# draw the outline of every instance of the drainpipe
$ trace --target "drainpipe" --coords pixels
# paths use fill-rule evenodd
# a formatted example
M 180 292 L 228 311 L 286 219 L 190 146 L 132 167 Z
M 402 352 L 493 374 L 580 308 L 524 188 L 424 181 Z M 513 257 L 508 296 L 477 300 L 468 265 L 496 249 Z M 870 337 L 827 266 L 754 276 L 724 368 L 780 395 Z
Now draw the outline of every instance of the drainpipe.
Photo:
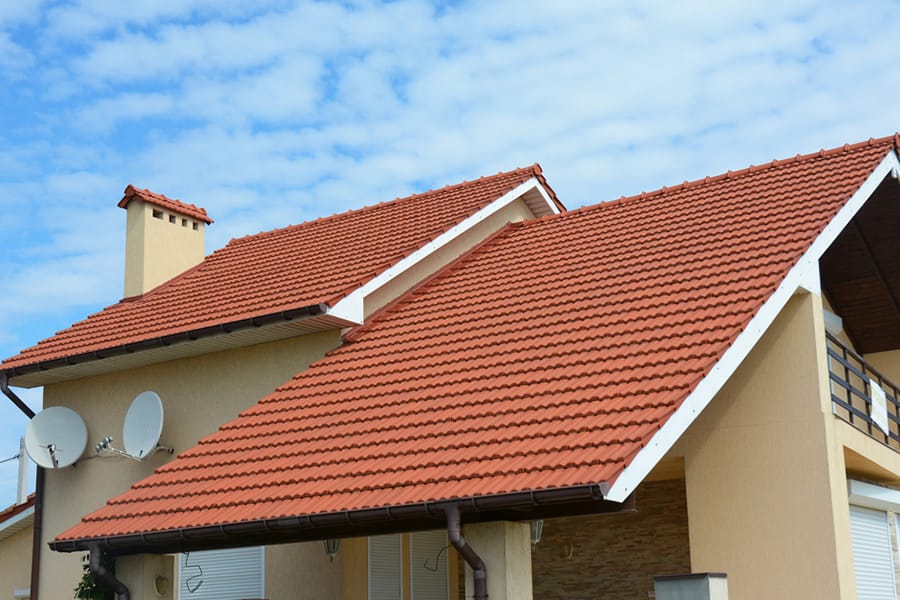
M 40 554 L 42 543 L 42 527 L 44 484 L 44 469 L 38 466 L 36 470 L 34 515 L 33 527 L 32 559 L 30 582 L 30 599 L 38 600 L 39 592 Z M 31 420 L 36 414 L 8 387 L 8 373 L 0 371 L 0 390 L 8 398 Z
M 454 504 L 446 508 L 447 525 L 448 537 L 451 543 L 473 570 L 474 590 L 473 600 L 487 600 L 487 580 L 486 567 L 483 561 L 462 536 L 461 531 L 460 513 L 458 505 Z
M 89 569 L 96 579 L 115 592 L 117 596 L 118 600 L 130 600 L 130 593 L 126 585 L 109 572 L 102 563 L 102 550 L 98 544 L 92 544 L 89 550 Z

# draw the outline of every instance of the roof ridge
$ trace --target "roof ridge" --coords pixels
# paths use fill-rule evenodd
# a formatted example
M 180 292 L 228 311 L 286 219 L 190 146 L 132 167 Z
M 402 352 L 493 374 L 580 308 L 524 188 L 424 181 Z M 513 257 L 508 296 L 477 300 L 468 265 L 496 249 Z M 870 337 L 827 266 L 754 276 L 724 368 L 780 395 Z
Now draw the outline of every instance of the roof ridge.
M 436 188 L 380 202 L 313 219 L 290 225 L 233 238 L 227 244 L 276 234 L 308 225 L 328 222 L 353 215 L 378 209 L 378 208 L 402 202 L 410 202 L 415 199 L 453 191 L 465 187 L 507 176 L 530 172 L 537 177 L 542 177 L 539 164 L 535 163 L 528 167 L 521 167 L 506 171 L 501 171 L 491 175 L 484 175 L 472 180 L 466 180 L 453 184 L 446 185 L 440 188 Z
M 864 141 L 827 149 L 823 149 L 805 154 L 796 154 L 795 156 L 783 159 L 774 159 L 770 162 L 757 165 L 752 165 L 735 171 L 731 170 L 715 175 L 689 181 L 687 180 L 674 186 L 664 186 L 658 189 L 629 196 L 625 196 L 602 203 L 607 205 L 613 202 L 630 201 L 665 195 L 666 192 L 675 191 L 698 187 L 725 179 L 732 179 L 774 168 L 793 164 L 807 159 L 828 157 L 870 146 L 892 142 L 896 151 L 900 142 L 900 134 L 896 134 L 879 138 L 870 138 Z
M 728 179 L 733 179 L 777 167 L 781 167 L 812 158 L 827 157 L 875 145 L 891 142 L 896 153 L 900 156 L 900 131 L 891 135 L 878 138 L 870 138 L 864 141 L 828 149 L 824 149 L 783 159 L 774 159 L 770 162 L 757 165 L 753 165 L 737 170 L 729 170 L 723 173 L 694 180 L 686 180 L 679 184 L 672 186 L 664 186 L 655 190 L 598 202 L 581 206 L 575 209 L 567 209 L 563 212 L 524 220 L 522 224 L 526 226 L 543 222 L 570 217 L 581 213 L 611 209 L 622 203 L 630 203 L 662 196 L 669 192 L 691 189 Z

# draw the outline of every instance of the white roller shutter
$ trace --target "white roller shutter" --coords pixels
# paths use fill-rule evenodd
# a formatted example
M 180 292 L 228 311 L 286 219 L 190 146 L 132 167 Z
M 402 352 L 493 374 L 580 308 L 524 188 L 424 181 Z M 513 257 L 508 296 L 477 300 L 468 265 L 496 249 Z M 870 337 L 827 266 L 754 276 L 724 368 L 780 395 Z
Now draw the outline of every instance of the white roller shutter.
M 178 555 L 178 600 L 231 600 L 260 599 L 264 598 L 264 574 L 263 547 L 243 548 L 186 553 Z
M 854 506 L 850 506 L 850 520 L 857 594 L 858 600 L 896 600 L 896 584 L 894 578 L 893 563 L 889 528 L 886 512 Z
M 368 600 L 401 600 L 403 571 L 402 566 L 402 537 L 398 534 L 393 535 L 375 536 L 368 538 Z
M 449 592 L 448 586 L 447 535 L 445 530 L 418 532 L 410 534 L 410 566 L 411 592 L 412 600 L 448 600 Z

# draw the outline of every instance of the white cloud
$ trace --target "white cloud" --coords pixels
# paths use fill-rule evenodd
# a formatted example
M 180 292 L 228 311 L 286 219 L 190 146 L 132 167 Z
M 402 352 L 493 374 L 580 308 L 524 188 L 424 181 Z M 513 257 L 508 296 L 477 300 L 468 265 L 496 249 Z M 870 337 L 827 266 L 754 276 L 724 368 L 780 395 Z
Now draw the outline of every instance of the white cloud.
M 423 0 L 334 3 L 280 0 L 264 3 L 212 0 L 114 2 L 80 0 L 55 3 L 38 16 L 7 2 L 0 10 L 0 72 L 15 79 L 0 135 L 0 263 L 6 278 L 0 301 L 0 348 L 10 353 L 120 295 L 124 212 L 113 207 L 128 182 L 205 206 L 216 221 L 207 238 L 211 249 L 242 235 L 538 161 L 565 202 L 577 206 L 876 135 L 900 128 L 894 60 L 900 4 L 886 0 L 855 2 L 580 2 L 460 2 L 437 6 Z

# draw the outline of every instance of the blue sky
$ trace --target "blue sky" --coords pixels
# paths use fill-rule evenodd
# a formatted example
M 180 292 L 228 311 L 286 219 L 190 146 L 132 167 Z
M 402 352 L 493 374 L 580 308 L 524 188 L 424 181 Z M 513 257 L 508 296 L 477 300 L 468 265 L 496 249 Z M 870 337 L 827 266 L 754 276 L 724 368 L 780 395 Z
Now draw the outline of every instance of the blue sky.
M 424 2 L 321 2 L 209 0 L 57 1 L 21 0 L 0 3 L 0 255 L 0 355 L 7 357 L 121 297 L 125 212 L 114 206 L 129 183 L 206 207 L 216 222 L 208 231 L 207 252 L 239 236 L 537 162 L 567 206 L 575 207 L 814 150 L 892 133 L 900 127 L 897 66 L 900 3 L 895 1 L 623 2 Z M 25 418 L 0 397 L 0 459 L 16 454 Z M 15 500 L 15 462 L 0 465 L 0 507 Z M 19 390 L 37 408 L 40 390 Z

